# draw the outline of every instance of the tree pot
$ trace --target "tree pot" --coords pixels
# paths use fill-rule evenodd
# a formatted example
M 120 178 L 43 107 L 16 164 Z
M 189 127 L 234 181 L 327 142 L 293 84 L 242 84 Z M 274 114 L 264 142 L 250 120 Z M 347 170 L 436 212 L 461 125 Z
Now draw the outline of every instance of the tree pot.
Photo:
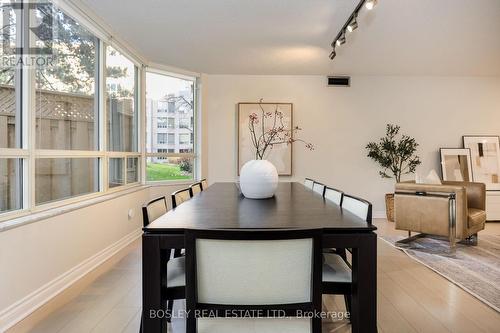
M 389 193 L 385 195 L 386 209 L 386 216 L 388 221 L 393 222 L 394 222 L 394 193 Z

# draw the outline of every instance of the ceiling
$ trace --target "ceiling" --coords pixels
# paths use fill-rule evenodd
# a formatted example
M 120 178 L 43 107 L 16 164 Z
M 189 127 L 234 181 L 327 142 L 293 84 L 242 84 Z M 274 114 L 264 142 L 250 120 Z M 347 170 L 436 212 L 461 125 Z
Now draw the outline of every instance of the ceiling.
M 359 28 L 348 36 L 348 42 L 338 49 L 336 59 L 332 62 L 328 57 L 332 40 L 357 4 L 358 0 L 143 0 L 81 0 L 108 24 L 119 36 L 138 50 L 150 61 L 197 72 L 213 74 L 291 74 L 407 75 L 500 76 L 500 0 L 381 0 L 372 12 L 363 11 L 358 19 Z

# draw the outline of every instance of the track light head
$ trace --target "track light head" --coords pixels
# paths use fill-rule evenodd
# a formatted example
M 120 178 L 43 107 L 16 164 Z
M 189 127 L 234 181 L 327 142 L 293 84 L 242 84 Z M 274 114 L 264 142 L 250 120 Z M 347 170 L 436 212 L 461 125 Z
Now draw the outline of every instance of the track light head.
M 341 45 L 345 44 L 346 40 L 345 33 L 346 32 L 342 33 L 340 37 L 337 39 L 336 44 L 337 46 L 341 46 Z
M 336 57 L 336 52 L 334 48 L 330 54 L 329 58 L 332 60 Z
M 379 0 L 367 0 L 365 3 L 365 8 L 369 10 L 371 10 L 377 5 L 378 1 Z
M 347 30 L 350 32 L 352 32 L 358 28 L 357 17 L 357 15 L 355 15 L 347 27 Z

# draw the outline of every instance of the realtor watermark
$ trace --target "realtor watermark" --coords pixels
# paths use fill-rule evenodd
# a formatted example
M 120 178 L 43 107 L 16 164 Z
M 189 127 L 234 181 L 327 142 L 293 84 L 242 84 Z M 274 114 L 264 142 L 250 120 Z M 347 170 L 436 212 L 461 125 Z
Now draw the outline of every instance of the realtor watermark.
M 149 318 L 154 319 L 186 319 L 192 316 L 196 318 L 267 318 L 284 319 L 288 318 L 311 319 L 326 319 L 334 321 L 341 321 L 350 318 L 350 312 L 332 311 L 295 311 L 295 315 L 291 316 L 287 316 L 285 311 L 281 310 L 197 310 L 193 311 L 189 310 L 170 311 L 159 309 L 161 310 L 149 310 Z
M 54 53 L 54 40 L 57 40 L 57 28 L 55 24 L 57 13 L 52 3 L 35 1 L 31 0 L 13 1 L 0 0 L 0 34 L 1 42 L 0 65 L 1 69 L 27 67 L 42 67 L 55 66 L 57 59 Z

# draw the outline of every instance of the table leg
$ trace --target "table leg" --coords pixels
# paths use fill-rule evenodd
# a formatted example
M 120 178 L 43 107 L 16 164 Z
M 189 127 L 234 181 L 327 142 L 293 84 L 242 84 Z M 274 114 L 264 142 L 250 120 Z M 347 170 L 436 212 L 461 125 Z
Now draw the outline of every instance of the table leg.
M 353 248 L 353 260 L 352 279 L 353 283 L 352 306 L 351 320 L 352 326 L 352 332 L 377 332 L 377 241 L 377 237 L 375 233 L 369 233 L 371 234 L 359 235 L 358 247 Z
M 142 306 L 142 324 L 141 331 L 144 333 L 154 333 L 162 331 L 162 324 L 163 320 L 158 317 L 162 310 L 161 293 L 161 254 L 159 241 L 159 237 L 154 235 L 143 234 L 142 241 L 142 261 L 143 265 L 142 270 L 142 295 L 143 299 Z

